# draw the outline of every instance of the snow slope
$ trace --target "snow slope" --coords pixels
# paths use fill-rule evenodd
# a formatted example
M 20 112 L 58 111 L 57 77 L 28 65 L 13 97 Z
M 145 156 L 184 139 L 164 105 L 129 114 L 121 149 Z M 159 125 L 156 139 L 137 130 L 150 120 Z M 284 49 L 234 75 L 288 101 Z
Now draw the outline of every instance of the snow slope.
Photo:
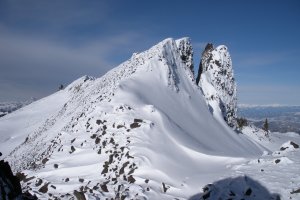
M 56 93 L 40 100 L 32 103 L 9 114 L 1 118 L 0 123 L 0 138 L 1 148 L 0 152 L 5 156 L 10 153 L 13 149 L 24 142 L 26 138 L 30 133 L 34 132 L 37 127 L 41 127 L 46 120 L 53 115 L 57 114 L 61 108 L 67 101 L 67 97 L 65 93 L 61 91 Z
M 35 101 L 37 99 L 33 98 L 31 99 L 26 101 L 14 102 L 0 102 L 0 117 L 2 117 L 9 113 L 10 113 L 23 107 Z
M 74 197 L 78 199 L 102 199 L 106 198 L 121 199 L 187 199 L 200 192 L 200 188 L 209 183 L 235 173 L 234 168 L 261 156 L 266 149 L 245 134 L 237 134 L 225 123 L 212 115 L 208 107 L 201 88 L 197 86 L 193 77 L 191 61 L 192 48 L 188 37 L 178 40 L 166 39 L 144 52 L 134 55 L 128 60 L 98 79 L 86 76 L 74 81 L 65 89 L 21 109 L 0 119 L 0 151 L 5 159 L 11 164 L 14 172 L 20 172 L 23 189 L 37 195 L 39 199 L 70 199 Z
M 263 184 L 268 190 L 281 196 L 281 199 L 300 199 L 300 175 L 299 171 L 300 167 L 300 148 L 299 150 L 300 139 L 299 135 L 295 133 L 288 133 L 284 134 L 280 133 L 271 133 L 269 139 L 265 140 L 261 139 L 261 143 L 271 151 L 270 153 L 264 153 L 261 157 L 246 162 L 242 164 L 232 165 L 229 167 L 233 170 L 230 176 L 244 176 L 246 175 L 253 178 L 259 183 Z M 295 147 L 292 145 L 294 143 Z

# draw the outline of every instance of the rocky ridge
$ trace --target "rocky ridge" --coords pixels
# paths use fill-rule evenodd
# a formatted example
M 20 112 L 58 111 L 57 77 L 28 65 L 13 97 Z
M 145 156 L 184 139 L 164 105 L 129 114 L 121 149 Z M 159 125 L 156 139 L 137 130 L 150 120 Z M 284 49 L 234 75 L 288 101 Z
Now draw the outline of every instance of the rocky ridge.
M 6 139 L 2 141 L 0 149 L 5 146 L 10 147 L 14 144 L 9 142 L 24 137 L 22 141 L 4 157 L 12 165 L 13 172 L 21 172 L 23 190 L 28 191 L 39 198 L 52 199 L 95 199 L 99 198 L 118 199 L 184 199 L 199 188 L 193 182 L 189 182 L 186 177 L 203 181 L 199 170 L 224 167 L 228 158 L 233 159 L 261 154 L 261 150 L 247 138 L 237 134 L 228 127 L 224 127 L 211 115 L 200 88 L 195 84 L 192 61 L 192 49 L 189 39 L 185 38 L 178 40 L 166 39 L 145 52 L 135 54 L 129 59 L 100 78 L 96 78 L 85 76 L 73 82 L 66 88 L 27 107 L 0 121 L 0 128 L 5 126 Z M 57 111 L 50 115 L 37 126 L 37 122 L 32 123 L 33 118 L 31 110 L 37 110 L 45 106 L 54 106 Z M 184 166 L 178 164 L 178 156 L 183 163 L 189 163 L 189 170 L 185 170 Z M 22 123 L 17 121 L 21 116 L 27 116 Z M 25 131 L 29 133 L 21 136 L 20 132 Z M 57 99 L 61 100 L 58 104 Z

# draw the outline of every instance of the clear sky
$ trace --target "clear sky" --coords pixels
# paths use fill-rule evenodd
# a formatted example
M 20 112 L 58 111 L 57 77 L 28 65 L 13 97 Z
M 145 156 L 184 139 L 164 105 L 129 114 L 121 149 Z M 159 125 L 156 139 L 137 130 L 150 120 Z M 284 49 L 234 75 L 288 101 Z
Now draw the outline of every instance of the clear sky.
M 26 100 L 32 97 L 40 98 L 56 91 L 60 83 L 66 85 L 83 75 L 90 75 L 99 77 L 109 70 L 129 58 L 133 53 L 145 50 L 162 40 L 168 37 L 178 38 L 187 36 L 191 38 L 194 49 L 195 65 L 198 66 L 200 53 L 207 42 L 211 42 L 216 45 L 223 44 L 227 45 L 232 57 L 238 88 L 238 103 L 253 104 L 284 104 L 291 105 L 300 104 L 300 0 L 269 0 L 247 1 L 235 0 L 196 1 L 159 0 L 155 1 L 137 0 L 105 0 L 101 1 L 55 0 L 48 1 L 44 0 L 0 0 L 0 101 Z

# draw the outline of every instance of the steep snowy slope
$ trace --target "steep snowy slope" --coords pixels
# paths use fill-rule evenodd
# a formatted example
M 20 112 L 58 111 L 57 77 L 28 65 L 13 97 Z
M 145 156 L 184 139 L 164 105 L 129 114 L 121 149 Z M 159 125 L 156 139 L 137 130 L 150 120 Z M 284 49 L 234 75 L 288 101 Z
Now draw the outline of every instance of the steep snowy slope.
M 54 198 L 69 199 L 75 196 L 77 199 L 84 198 L 158 199 L 185 199 L 198 192 L 200 187 L 229 173 L 228 164 L 239 163 L 249 158 L 254 158 L 262 154 L 262 148 L 242 134 L 237 134 L 225 124 L 211 115 L 201 90 L 194 81 L 192 70 L 192 48 L 188 39 L 184 38 L 180 40 L 166 39 L 145 52 L 133 55 L 130 59 L 100 78 L 96 79 L 86 76 L 77 80 L 71 84 L 67 88 L 0 119 L 1 139 L 0 151 L 4 153 L 5 160 L 9 161 L 15 172 L 20 172 L 23 182 L 23 189 L 35 194 L 42 199 Z
M 231 58 L 227 47 L 223 45 L 214 48 L 212 44 L 208 43 L 205 49 L 202 54 L 197 79 L 197 83 L 202 89 L 211 111 L 217 119 L 219 119 L 221 123 L 224 119 L 230 127 L 235 127 L 236 125 L 237 99 L 236 94 L 236 84 L 234 78 Z
M 37 128 L 42 126 L 46 120 L 52 116 L 56 115 L 66 102 L 67 102 L 68 98 L 66 92 L 60 91 L 56 93 L 40 100 L 32 103 L 29 105 L 7 115 L 1 118 L 0 123 L 0 145 L 1 143 L 0 152 L 5 156 L 11 152 L 14 148 L 24 142 L 26 138 L 29 134 L 34 132 Z
M 0 117 L 2 117 L 9 113 L 10 113 L 23 107 L 35 101 L 37 99 L 33 98 L 31 99 L 26 101 L 12 102 L 0 102 Z

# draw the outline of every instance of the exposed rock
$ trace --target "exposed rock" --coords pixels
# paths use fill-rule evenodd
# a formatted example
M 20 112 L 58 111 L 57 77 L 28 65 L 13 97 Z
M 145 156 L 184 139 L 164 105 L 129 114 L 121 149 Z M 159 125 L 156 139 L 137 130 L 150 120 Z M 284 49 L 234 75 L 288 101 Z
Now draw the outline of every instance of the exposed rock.
M 203 71 L 203 67 L 205 63 L 206 62 L 207 62 L 212 59 L 212 57 L 211 52 L 212 52 L 214 48 L 212 43 L 208 43 L 205 48 L 203 52 L 202 51 L 201 59 L 199 65 L 198 74 L 196 80 L 197 85 L 199 84 L 200 78 Z
M 237 117 L 237 106 L 236 85 L 233 71 L 231 58 L 227 47 L 223 45 L 214 48 L 212 44 L 208 43 L 203 52 L 199 67 L 198 75 L 196 81 L 197 83 L 202 89 L 210 110 L 216 115 L 221 115 L 230 127 L 236 127 L 237 123 L 236 121 Z M 222 112 L 219 114 L 219 108 Z
M 103 120 L 96 120 L 96 124 L 101 125 L 99 124 L 103 124 L 107 121 L 106 120 L 102 121 Z
M 180 56 L 182 60 L 190 70 L 192 73 L 193 75 L 194 73 L 193 56 L 193 50 L 190 39 L 188 38 L 181 38 L 183 39 L 176 40 L 176 44 L 179 50 Z
M 42 164 L 46 164 L 46 163 L 49 159 L 48 158 L 44 158 L 42 161 Z
M 35 182 L 35 186 L 37 186 L 37 187 L 41 185 L 43 181 L 41 180 L 43 179 L 37 179 L 36 184 Z
M 90 136 L 91 139 L 95 139 L 97 136 L 97 134 L 92 134 L 94 135 Z
M 74 146 L 71 146 L 71 150 L 70 153 L 72 153 L 76 150 Z
M 136 181 L 131 174 L 127 179 L 129 183 L 134 183 Z
M 95 144 L 99 144 L 100 142 L 100 138 L 98 136 L 95 141 Z
M 9 164 L 3 160 L 1 160 L 0 163 L 0 199 L 9 199 L 28 200 L 37 200 L 37 197 L 32 195 L 28 192 L 22 193 L 20 182 L 18 177 L 13 175 Z M 19 177 L 21 177 L 24 181 L 27 177 L 22 173 L 18 173 Z
M 47 183 L 43 185 L 38 191 L 42 193 L 47 193 L 48 191 L 48 187 L 49 183 Z
M 252 192 L 252 189 L 250 188 L 249 187 L 245 193 L 245 196 L 250 196 Z
M 291 193 L 290 191 L 290 194 L 300 193 L 300 188 L 295 190 L 294 189 Z
M 295 149 L 300 147 L 299 146 L 299 145 L 295 143 L 292 141 L 290 143 Z
M 143 122 L 143 120 L 141 119 L 134 119 L 134 122 L 139 123 Z
M 84 179 L 83 178 L 79 178 L 79 182 L 83 183 L 84 181 Z
M 83 192 L 79 192 L 75 190 L 74 189 L 74 193 L 73 191 L 75 197 L 76 197 L 77 200 L 86 200 L 85 196 Z
M 17 177 L 15 176 L 14 176 L 8 163 L 3 160 L 1 160 L 0 163 L 0 190 L 1 194 L 0 197 L 3 197 L 7 199 L 14 199 L 21 195 L 22 193 L 21 186 Z
M 299 145 L 296 143 L 292 141 L 289 141 L 285 142 L 285 143 L 281 145 L 280 150 L 281 151 L 291 151 L 295 150 L 299 148 Z
M 119 172 L 120 175 L 124 173 L 125 166 L 126 168 L 129 163 L 129 161 L 128 161 L 124 163 Z
M 123 125 L 117 125 L 117 129 L 123 128 L 127 128 Z
M 135 122 L 131 124 L 130 125 L 131 130 L 132 129 L 137 128 L 141 126 L 139 123 Z
M 280 151 L 283 151 L 289 148 L 287 147 L 282 147 L 281 146 Z
M 94 186 L 93 189 L 94 190 L 98 190 L 100 188 L 98 186 Z
M 166 184 L 164 183 L 162 183 L 163 191 L 165 194 L 168 189 L 166 188 Z
M 22 180 L 26 179 L 26 175 L 23 173 L 20 172 L 16 173 L 16 177 L 20 180 L 18 181 L 24 181 Z
M 105 162 L 103 166 L 103 170 L 102 170 L 101 174 L 104 174 L 108 172 L 108 162 Z
M 101 188 L 103 192 L 109 192 L 107 188 L 106 184 L 102 184 L 104 185 L 100 185 Z
M 26 182 L 30 182 L 29 181 L 34 179 L 35 177 L 34 176 L 32 177 L 26 178 L 22 181 L 26 183 Z

